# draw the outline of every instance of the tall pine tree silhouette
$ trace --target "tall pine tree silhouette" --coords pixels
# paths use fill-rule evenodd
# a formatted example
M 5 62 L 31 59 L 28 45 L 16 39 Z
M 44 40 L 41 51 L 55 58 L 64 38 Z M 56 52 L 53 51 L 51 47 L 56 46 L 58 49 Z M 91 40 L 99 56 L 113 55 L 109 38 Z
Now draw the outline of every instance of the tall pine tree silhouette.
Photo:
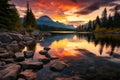
M 11 30 L 18 29 L 22 28 L 22 26 L 20 18 L 17 10 L 15 6 L 15 5 L 10 3 L 11 0 L 0 0 L 0 28 L 5 28 Z
M 26 15 L 25 15 L 23 24 L 25 28 L 29 30 L 36 29 L 37 23 L 36 25 L 36 20 L 31 8 L 29 6 L 29 2 L 27 0 L 27 8 Z

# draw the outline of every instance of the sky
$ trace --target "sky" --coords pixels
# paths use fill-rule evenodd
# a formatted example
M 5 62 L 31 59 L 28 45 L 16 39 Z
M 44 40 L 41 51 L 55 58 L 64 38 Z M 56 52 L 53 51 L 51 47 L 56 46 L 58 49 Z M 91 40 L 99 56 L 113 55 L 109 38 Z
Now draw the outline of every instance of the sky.
M 100 17 L 102 13 L 102 10 L 103 12 L 104 8 L 107 8 L 108 14 L 113 14 L 114 8 L 115 6 L 119 6 L 119 10 L 120 8 L 120 0 L 28 0 L 30 4 L 30 6 L 36 18 L 36 19 L 40 17 L 41 16 L 46 15 L 53 19 L 52 20 L 61 22 L 63 23 L 72 25 L 77 26 L 81 24 L 85 24 L 86 23 L 90 20 L 94 20 L 98 14 Z M 12 1 L 16 6 L 18 10 L 21 17 L 23 17 L 25 15 L 26 7 L 27 0 L 12 0 Z

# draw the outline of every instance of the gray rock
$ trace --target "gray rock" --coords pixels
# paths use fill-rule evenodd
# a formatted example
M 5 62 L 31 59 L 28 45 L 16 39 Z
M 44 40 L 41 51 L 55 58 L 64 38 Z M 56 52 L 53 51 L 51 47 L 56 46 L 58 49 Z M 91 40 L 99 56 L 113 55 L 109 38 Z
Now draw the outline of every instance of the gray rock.
M 39 30 L 35 30 L 30 34 L 33 36 L 39 36 L 40 35 L 40 31 Z
M 18 61 L 24 61 L 25 59 L 24 54 L 22 52 L 19 52 L 15 53 L 15 60 Z
M 19 75 L 20 67 L 20 66 L 15 64 L 11 64 L 13 65 L 10 65 L 7 67 L 1 70 L 0 71 L 0 80 L 16 80 L 17 76 L 18 73 Z
M 24 54 L 25 58 L 32 58 L 34 56 L 34 52 L 32 51 L 24 51 Z
M 26 44 L 26 42 L 22 41 L 21 41 L 18 43 L 19 47 L 20 48 L 24 48 Z
M 44 47 L 44 50 L 48 51 L 52 48 L 47 47 Z
M 45 58 L 46 57 L 51 59 L 51 55 L 49 54 L 45 54 Z
M 17 44 L 12 43 L 6 46 L 6 47 L 8 51 L 12 51 L 15 52 L 19 51 L 19 45 Z
M 0 41 L 4 43 L 7 43 L 12 41 L 13 39 L 9 34 L 5 32 L 6 33 L 1 33 L 0 36 Z
M 23 39 L 26 43 L 28 41 L 32 41 L 34 39 L 31 37 L 24 37 Z
M 61 71 L 68 66 L 67 65 L 67 64 L 62 61 L 56 61 L 58 62 L 54 62 L 50 67 L 50 70 L 55 71 Z
M 44 50 L 42 50 L 39 52 L 41 55 L 45 55 L 48 54 L 48 51 Z
M 2 61 L 0 61 L 0 66 L 4 66 L 6 63 Z
M 0 58 L 10 58 L 11 54 L 10 56 L 10 53 L 6 52 L 4 53 L 0 53 Z
M 18 80 L 35 80 L 36 78 L 36 73 L 31 70 L 26 70 L 22 72 L 18 75 Z
M 14 40 L 18 41 L 18 42 L 22 40 L 23 39 L 23 35 L 16 33 L 9 33 L 9 34 L 12 38 Z
M 14 58 L 9 58 L 7 59 L 1 59 L 2 62 L 3 60 L 6 64 L 15 63 Z
M 23 70 L 28 69 L 38 70 L 42 68 L 43 68 L 43 63 L 39 62 L 28 61 L 24 61 L 19 63 L 21 66 Z
M 45 64 L 49 63 L 51 59 L 49 58 L 44 58 L 39 61 L 41 61 Z

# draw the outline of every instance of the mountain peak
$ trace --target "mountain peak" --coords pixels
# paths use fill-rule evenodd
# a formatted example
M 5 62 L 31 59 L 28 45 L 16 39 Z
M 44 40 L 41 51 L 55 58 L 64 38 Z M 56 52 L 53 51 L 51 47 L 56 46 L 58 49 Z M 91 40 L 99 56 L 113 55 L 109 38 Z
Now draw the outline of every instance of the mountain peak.
M 45 15 L 43 16 L 42 16 L 37 20 L 46 21 L 53 21 L 49 16 Z

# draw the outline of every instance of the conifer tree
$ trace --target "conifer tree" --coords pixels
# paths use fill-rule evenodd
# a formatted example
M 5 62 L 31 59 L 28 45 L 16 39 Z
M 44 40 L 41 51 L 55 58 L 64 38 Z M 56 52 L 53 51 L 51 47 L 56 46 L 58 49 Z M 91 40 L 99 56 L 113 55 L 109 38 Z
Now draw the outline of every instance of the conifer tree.
M 35 29 L 37 25 L 36 22 L 36 20 L 31 8 L 29 6 L 29 2 L 27 0 L 27 6 L 26 17 L 25 15 L 23 24 L 25 28 L 30 30 L 31 29 Z
M 113 19 L 111 15 L 111 13 L 108 18 L 108 28 L 113 28 Z
M 106 29 L 107 25 L 107 10 L 106 7 L 102 13 L 102 23 L 101 27 L 105 27 Z
M 114 20 L 114 27 L 120 27 L 120 14 L 118 12 L 118 6 L 115 7 Z
M 10 0 L 0 0 L 0 28 L 5 28 L 11 30 L 18 29 L 22 27 L 22 26 L 18 12 L 14 4 L 10 4 Z

